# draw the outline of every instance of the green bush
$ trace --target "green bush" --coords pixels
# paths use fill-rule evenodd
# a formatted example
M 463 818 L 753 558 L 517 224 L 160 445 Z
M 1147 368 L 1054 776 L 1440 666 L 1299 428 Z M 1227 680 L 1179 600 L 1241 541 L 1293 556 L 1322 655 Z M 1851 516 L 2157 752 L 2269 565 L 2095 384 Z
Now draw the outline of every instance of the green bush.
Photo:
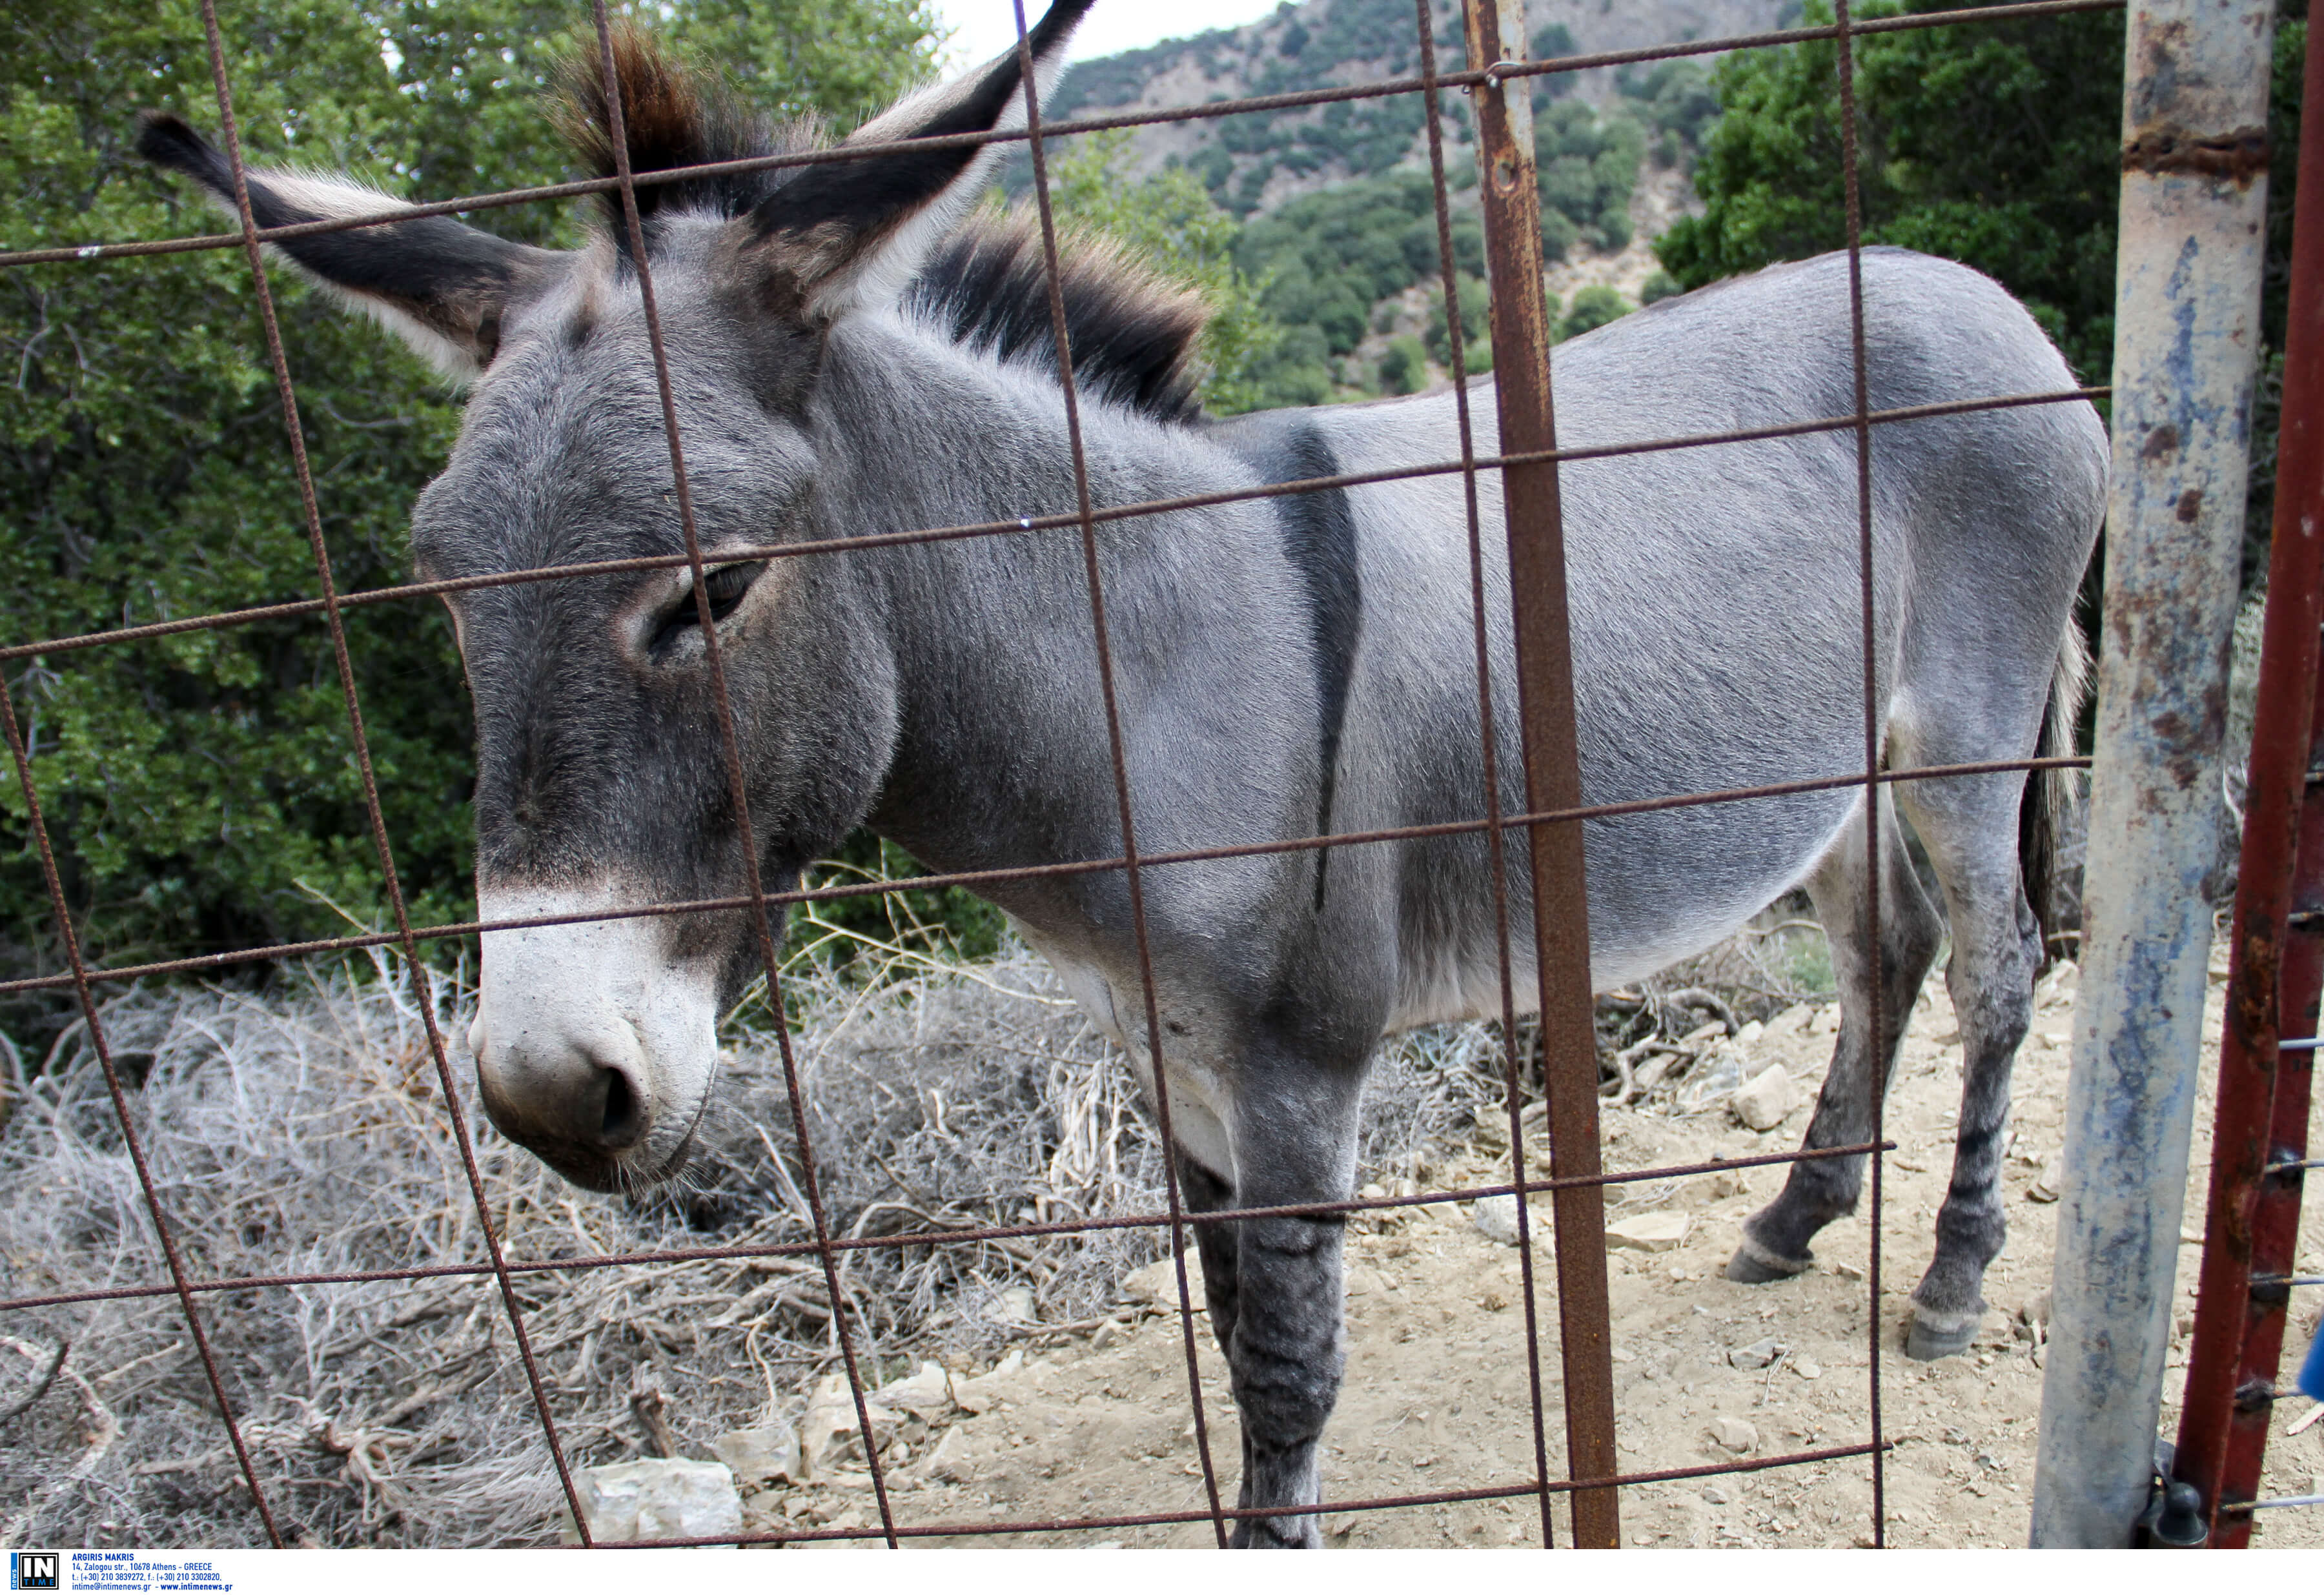
M 1567 314 L 1557 323 L 1556 337 L 1561 341 L 1580 336 L 1620 318 L 1634 308 L 1611 286 L 1600 284 L 1583 287 L 1575 292 Z
M 1405 395 L 1418 392 L 1426 384 L 1428 357 L 1420 339 L 1409 334 L 1391 340 L 1379 364 L 1379 381 L 1381 391 L 1391 395 Z

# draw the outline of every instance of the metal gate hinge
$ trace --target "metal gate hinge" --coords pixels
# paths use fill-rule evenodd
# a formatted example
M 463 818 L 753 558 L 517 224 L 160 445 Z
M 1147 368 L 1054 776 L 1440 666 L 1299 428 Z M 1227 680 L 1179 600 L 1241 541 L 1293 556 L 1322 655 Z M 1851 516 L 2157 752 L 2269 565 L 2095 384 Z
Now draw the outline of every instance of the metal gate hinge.
M 2200 1548 L 2209 1543 L 2209 1530 L 2202 1510 L 2201 1497 L 2196 1487 L 2172 1477 L 2176 1449 L 2167 1442 L 2156 1443 L 2155 1472 L 2147 1506 L 2136 1522 L 2143 1544 L 2156 1548 Z

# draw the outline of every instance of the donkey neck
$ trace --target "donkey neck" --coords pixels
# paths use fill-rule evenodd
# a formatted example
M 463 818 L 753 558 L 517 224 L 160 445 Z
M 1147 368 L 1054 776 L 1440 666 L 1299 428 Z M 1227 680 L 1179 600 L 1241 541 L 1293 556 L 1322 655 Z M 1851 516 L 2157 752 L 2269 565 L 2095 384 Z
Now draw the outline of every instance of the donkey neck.
M 896 751 L 870 824 L 939 870 L 990 868 L 1114 854 L 1120 842 L 1082 532 L 1071 526 L 899 546 L 857 557 L 869 613 L 886 628 L 899 696 Z M 1071 514 L 1076 504 L 1074 462 L 1061 392 L 1053 374 L 967 352 L 908 322 L 882 319 L 835 331 L 817 392 L 816 432 L 824 512 L 840 536 Z M 1097 535 L 1119 699 L 1126 723 L 1139 720 L 1159 671 L 1182 669 L 1180 650 L 1198 607 L 1281 582 L 1273 521 L 1265 507 L 1233 506 L 1195 517 L 1154 517 L 1099 523 Z M 1249 470 L 1194 428 L 1163 423 L 1113 404 L 1084 402 L 1082 422 L 1091 500 L 1100 507 L 1213 490 L 1248 480 Z M 1004 907 L 1036 916 L 1042 890 L 1036 889 Z

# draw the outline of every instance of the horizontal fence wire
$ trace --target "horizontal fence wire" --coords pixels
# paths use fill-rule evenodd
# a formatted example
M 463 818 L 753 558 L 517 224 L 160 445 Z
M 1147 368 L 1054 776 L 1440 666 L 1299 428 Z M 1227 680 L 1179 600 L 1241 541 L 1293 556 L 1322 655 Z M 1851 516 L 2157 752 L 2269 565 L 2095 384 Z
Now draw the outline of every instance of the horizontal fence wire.
M 105 1061 L 115 1111 L 137 1162 L 146 1204 L 169 1258 L 171 1282 L 0 1299 L 0 1313 L 138 1297 L 177 1296 L 198 1343 L 249 1490 L 270 1535 L 281 1543 L 192 1300 L 196 1295 L 329 1284 L 467 1277 L 495 1280 L 526 1362 L 531 1394 L 580 1539 L 591 1538 L 552 1415 L 531 1361 L 513 1279 L 522 1274 L 816 1257 L 825 1265 L 836 1341 L 844 1362 L 876 1492 L 881 1523 L 865 1528 L 821 1527 L 642 1544 L 782 1544 L 883 1537 L 891 1545 L 902 1540 L 1210 1523 L 1223 1543 L 1229 1523 L 1536 1496 L 1554 1496 L 1869 1456 L 1876 1467 L 1886 1449 L 1878 1420 L 1878 1313 L 1874 1326 L 1871 1442 L 1685 1468 L 1563 1480 L 1549 1476 L 1545 1456 L 1535 1478 L 1515 1484 L 1279 1507 L 1240 1508 L 1222 1505 L 1205 1434 L 1201 1446 L 1209 1506 L 1200 1510 L 963 1524 L 899 1524 L 881 1481 L 835 1259 L 849 1251 L 956 1245 L 1130 1229 L 1169 1229 L 1179 1258 L 1177 1311 L 1186 1337 L 1191 1392 L 1201 1430 L 1201 1386 L 1194 1366 L 1194 1309 L 1183 1262 L 1186 1226 L 1173 1173 L 1167 1175 L 1168 1212 L 847 1238 L 832 1235 L 814 1194 L 806 1117 L 780 1001 L 773 1003 L 801 1153 L 815 1208 L 813 1240 L 750 1246 L 677 1249 L 586 1258 L 534 1259 L 503 1256 L 430 1005 L 429 1039 L 484 1232 L 485 1261 L 335 1273 L 190 1278 L 178 1261 L 152 1174 L 144 1167 L 122 1087 L 114 1076 L 95 989 L 100 983 L 207 972 L 285 958 L 395 945 L 416 970 L 419 943 L 487 932 L 654 916 L 750 911 L 756 920 L 770 988 L 780 991 L 770 915 L 794 904 L 1045 878 L 1123 871 L 1135 897 L 1140 871 L 1324 847 L 1344 847 L 1482 833 L 1491 841 L 1498 897 L 1502 838 L 1509 830 L 1884 783 L 2088 767 L 2082 758 L 2019 760 L 1855 773 L 1506 816 L 1487 780 L 1485 815 L 1478 818 L 1339 834 L 1140 854 L 1132 827 L 1118 713 L 1104 681 L 1125 845 L 1120 856 L 770 892 L 752 871 L 748 896 L 653 904 L 588 913 L 411 927 L 405 918 L 384 823 L 364 759 L 370 825 L 398 922 L 396 929 L 115 967 L 90 967 L 71 942 L 70 915 L 52 870 L 49 887 L 73 960 L 70 973 L 0 982 L 0 995 L 68 988 L 77 991 L 93 1043 Z M 627 170 L 626 151 L 617 132 L 617 176 L 398 207 L 374 215 L 258 227 L 244 185 L 214 0 L 203 0 L 205 29 L 235 173 L 241 227 L 238 232 L 147 241 L 106 242 L 0 253 L 0 268 L 75 263 L 240 247 L 249 251 L 310 529 L 314 521 L 313 486 L 296 424 L 296 405 L 258 254 L 261 244 L 361 227 L 586 195 L 618 194 L 625 219 L 634 231 L 638 189 L 706 176 L 874 158 L 942 148 L 1028 143 L 1035 168 L 1052 290 L 1058 281 L 1055 233 L 1048 217 L 1044 142 L 1079 134 L 1419 93 L 1426 98 L 1440 234 L 1446 225 L 1446 186 L 1437 135 L 1438 92 L 1625 65 L 1823 41 L 1837 41 L 1847 101 L 1849 56 L 1856 37 L 2120 9 L 2124 0 L 2072 0 L 1853 20 L 1843 3 L 1833 24 L 1530 61 L 1501 61 L 1460 71 L 1437 72 L 1425 5 L 1420 5 L 1424 74 L 1337 88 L 1044 124 L 1030 102 L 1025 128 L 754 158 L 641 174 Z M 679 555 L 530 568 L 337 594 L 317 533 L 320 597 L 0 647 L 0 661 L 129 644 L 194 631 L 322 615 L 334 635 L 350 723 L 358 752 L 364 738 L 340 614 L 348 608 L 499 586 L 636 574 L 657 569 L 689 569 L 698 597 L 708 564 L 824 555 L 983 536 L 1079 529 L 1087 556 L 1102 671 L 1111 669 L 1094 551 L 1095 527 L 1117 521 L 1419 477 L 1462 475 L 1468 484 L 1472 547 L 1477 539 L 1476 482 L 1479 473 L 1853 430 L 1868 471 L 1871 428 L 1991 410 L 2105 398 L 2104 387 L 2000 396 L 1872 412 L 1865 402 L 1860 289 L 1855 294 L 1857 407 L 1854 414 L 1719 433 L 1479 456 L 1469 441 L 1467 383 L 1456 384 L 1462 434 L 1462 458 L 1391 470 L 1305 479 L 1124 505 L 1091 502 L 1079 438 L 1076 393 L 1062 325 L 1056 329 L 1078 498 L 1074 512 L 973 525 L 768 546 L 700 548 L 687 514 L 687 552 Z M 1879 1154 L 1895 1148 L 1877 1125 L 1871 1140 L 1851 1145 L 1545 1180 L 1524 1177 L 1520 1155 L 1510 1182 L 1397 1196 L 1245 1208 L 1201 1213 L 1201 1223 L 1300 1217 L 1322 1218 L 1602 1186 L 1821 1159 L 1873 1155 L 1872 1286 L 1877 1304 Z M 44 858 L 50 846 L 30 773 L 41 749 L 25 745 L 17 732 L 13 703 L 0 696 L 32 824 Z M 657 375 L 681 503 L 687 494 L 669 373 L 659 336 L 653 339 Z M 1851 265 L 1860 250 L 1853 116 L 1843 115 Z M 1154 982 L 1141 912 L 1136 915 L 1151 1055 L 1159 1058 Z M 722 735 L 744 828 L 738 745 L 721 681 Z M 1513 1036 L 1506 908 L 1501 916 L 1504 1025 Z M 1448 299 L 1456 378 L 1463 359 L 1457 299 Z M 641 243 L 634 254 L 650 316 L 650 270 Z M 595 7 L 600 45 L 608 45 L 603 1 Z M 1544 1407 L 1537 1381 L 1532 1397 L 1537 1434 Z M 1167 1145 L 1167 1093 L 1158 1093 Z M 1489 696 L 1482 706 L 1489 737 L 1493 724 Z M 1489 694 L 1489 673 L 1480 670 L 1480 691 Z
M 1896 1142 L 1878 1141 L 1561 1178 L 1529 1179 L 1395 1196 L 1205 1211 L 1200 1222 L 1213 1223 L 1277 1217 L 1332 1217 L 1417 1208 L 1507 1195 L 1521 1197 L 1563 1189 L 1611 1186 L 1896 1150 Z M 831 1240 L 834 1252 L 954 1245 L 1169 1226 L 1168 1213 L 1144 1213 L 987 1226 L 968 1226 Z M 800 1241 L 675 1249 L 575 1258 L 509 1260 L 510 1274 L 582 1272 L 616 1267 L 781 1258 L 818 1255 L 818 1242 Z M 255 1276 L 187 1282 L 186 1290 L 197 1293 L 490 1275 L 489 1264 L 438 1264 L 400 1268 Z M 0 1312 L 104 1300 L 133 1299 L 173 1294 L 177 1286 L 151 1285 L 0 1299 Z
M 1858 418 L 1847 416 L 1675 438 L 1486 456 L 1296 480 L 1093 509 L 1090 517 L 1098 523 L 1222 505 L 1464 473 L 1525 465 L 1576 462 L 1804 436 L 1854 429 Z M 1078 513 L 1046 513 L 992 522 L 774 544 L 731 544 L 715 550 L 717 564 L 745 563 L 1074 528 L 1081 523 Z M 683 553 L 576 563 L 416 582 L 342 595 L 336 599 L 339 608 L 529 584 L 688 567 L 689 557 Z M 0 661 L 325 613 L 323 600 L 300 600 L 0 647 Z M 2102 386 L 1936 403 L 1872 412 L 1877 425 L 2105 398 L 2110 391 Z
M 1439 837 L 1627 816 L 1837 789 L 1864 785 L 1862 775 L 1851 774 L 1507 816 L 1499 820 L 1474 819 L 1157 853 L 1140 861 L 1147 867 L 1159 867 Z M 1120 855 L 1096 860 L 941 873 L 767 892 L 763 899 L 772 907 L 1119 871 L 1127 866 Z M 400 944 L 404 933 L 382 931 L 82 972 L 90 982 L 118 982 Z M 728 897 L 558 914 L 451 923 L 412 929 L 413 940 L 456 938 L 504 930 L 750 909 L 757 899 Z M 2091 761 L 2086 755 L 1952 764 L 1880 771 L 1878 782 L 1886 785 L 2017 771 L 2088 770 Z M 0 982 L 0 994 L 69 986 L 78 976 L 60 974 Z
M 1528 78 L 1836 39 L 1842 30 L 1824 25 L 1530 61 L 1503 62 L 1493 69 L 1442 73 L 1435 80 L 1440 88 L 1471 89 L 1492 78 Z M 1299 108 L 1319 105 L 1424 93 L 1428 80 L 1420 77 L 1398 77 L 1344 87 L 1211 102 L 1203 105 L 1044 123 L 1044 138 Z M 1016 128 L 748 158 L 635 173 L 628 180 L 640 189 L 669 182 L 875 158 L 885 154 L 1028 142 L 1028 131 Z M 260 243 L 268 243 L 414 219 L 614 192 L 624 180 L 603 178 L 496 191 L 343 218 L 328 218 L 255 231 Z M 2026 3 L 1856 22 L 1850 32 L 1858 35 L 1890 33 L 1976 23 L 1990 24 L 2071 14 L 2124 9 L 2126 0 L 2035 0 Z M 0 253 L 0 268 L 80 263 L 241 247 L 245 235 L 237 232 L 158 240 L 107 242 Z

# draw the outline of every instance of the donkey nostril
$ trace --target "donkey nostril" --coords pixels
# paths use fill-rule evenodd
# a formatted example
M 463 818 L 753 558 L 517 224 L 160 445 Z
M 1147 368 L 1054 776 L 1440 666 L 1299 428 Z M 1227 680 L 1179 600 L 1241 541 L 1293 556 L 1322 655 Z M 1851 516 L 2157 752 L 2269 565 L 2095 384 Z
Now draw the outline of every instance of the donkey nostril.
M 609 1146 L 625 1146 L 636 1140 L 643 1129 L 643 1114 L 638 1097 L 627 1076 L 618 1070 L 604 1070 L 605 1084 L 600 1134 L 603 1141 Z

